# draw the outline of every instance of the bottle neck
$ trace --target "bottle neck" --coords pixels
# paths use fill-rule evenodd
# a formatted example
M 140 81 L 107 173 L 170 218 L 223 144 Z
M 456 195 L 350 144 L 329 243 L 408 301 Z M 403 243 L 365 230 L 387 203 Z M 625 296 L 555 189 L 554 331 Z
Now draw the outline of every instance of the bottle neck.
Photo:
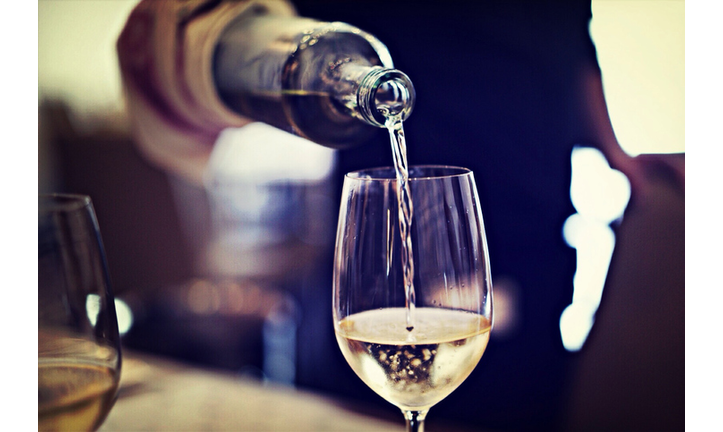
M 393 67 L 392 59 L 384 45 L 375 37 L 345 23 L 327 23 L 303 18 L 261 15 L 244 17 L 229 25 L 221 37 L 214 53 L 213 76 L 218 95 L 229 108 L 243 116 L 294 132 L 320 144 L 338 148 L 350 146 L 367 138 L 375 127 L 385 127 L 389 117 L 399 121 L 407 118 L 412 111 L 415 95 L 413 85 L 407 76 Z
M 399 70 L 377 66 L 368 66 L 351 63 L 346 63 L 339 66 L 337 74 L 340 83 L 352 84 L 345 87 L 341 86 L 335 95 L 338 101 L 345 105 L 354 116 L 376 127 L 386 127 L 389 121 L 403 121 L 407 119 L 413 110 L 416 95 L 414 87 L 408 76 Z

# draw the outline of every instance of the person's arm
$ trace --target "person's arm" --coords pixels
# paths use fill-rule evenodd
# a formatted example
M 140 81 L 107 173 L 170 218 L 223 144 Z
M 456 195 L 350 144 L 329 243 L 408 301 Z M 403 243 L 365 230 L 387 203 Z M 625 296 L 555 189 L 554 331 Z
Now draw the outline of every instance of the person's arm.
M 277 14 L 295 15 L 294 7 L 282 0 L 213 1 L 209 0 L 143 0 L 133 10 L 117 42 L 117 48 L 128 113 L 131 121 L 133 137 L 142 153 L 149 161 L 163 170 L 196 183 L 200 182 L 213 145 L 221 131 L 228 127 L 240 127 L 252 121 L 238 115 L 225 106 L 218 96 L 213 81 L 212 60 L 218 37 L 229 22 L 260 4 Z

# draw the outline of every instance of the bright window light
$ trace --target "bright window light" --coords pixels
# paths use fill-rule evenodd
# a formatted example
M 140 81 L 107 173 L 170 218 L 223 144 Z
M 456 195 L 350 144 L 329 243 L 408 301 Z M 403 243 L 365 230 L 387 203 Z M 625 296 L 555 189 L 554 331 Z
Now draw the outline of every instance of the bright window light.
M 610 117 L 617 139 L 624 151 L 633 156 L 643 153 L 683 153 L 685 149 L 685 1 L 678 0 L 593 0 L 590 34 L 594 42 L 601 71 L 605 97 Z

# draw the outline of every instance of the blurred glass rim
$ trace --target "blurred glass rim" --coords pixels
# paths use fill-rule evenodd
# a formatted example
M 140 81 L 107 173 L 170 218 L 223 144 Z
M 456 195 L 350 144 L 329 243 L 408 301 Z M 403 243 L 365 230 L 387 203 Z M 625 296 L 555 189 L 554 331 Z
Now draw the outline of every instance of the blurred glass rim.
M 472 170 L 462 167 L 447 165 L 416 165 L 409 168 L 409 181 L 414 181 L 435 179 L 459 177 L 472 176 Z M 345 175 L 345 180 L 376 181 L 396 181 L 396 172 L 394 168 L 390 166 L 358 170 L 350 172 Z
M 39 204 L 38 208 L 39 212 L 69 212 L 81 209 L 91 205 L 91 200 L 89 196 L 80 194 L 52 193 L 50 194 L 39 194 Z

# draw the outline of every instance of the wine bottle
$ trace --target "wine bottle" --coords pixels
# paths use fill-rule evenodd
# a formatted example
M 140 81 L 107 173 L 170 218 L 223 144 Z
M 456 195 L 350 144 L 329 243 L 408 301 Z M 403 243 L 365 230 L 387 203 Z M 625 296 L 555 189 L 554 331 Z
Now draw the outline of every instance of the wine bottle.
M 348 24 L 339 22 L 324 22 L 302 17 L 275 14 L 260 3 L 252 10 L 231 21 L 221 34 L 215 47 L 213 58 L 213 80 L 219 97 L 231 110 L 243 116 L 295 133 L 321 145 L 342 149 L 364 142 L 377 127 L 385 127 L 386 119 L 392 116 L 405 120 L 414 107 L 415 90 L 407 75 L 393 67 L 392 59 L 385 45 L 372 35 Z

